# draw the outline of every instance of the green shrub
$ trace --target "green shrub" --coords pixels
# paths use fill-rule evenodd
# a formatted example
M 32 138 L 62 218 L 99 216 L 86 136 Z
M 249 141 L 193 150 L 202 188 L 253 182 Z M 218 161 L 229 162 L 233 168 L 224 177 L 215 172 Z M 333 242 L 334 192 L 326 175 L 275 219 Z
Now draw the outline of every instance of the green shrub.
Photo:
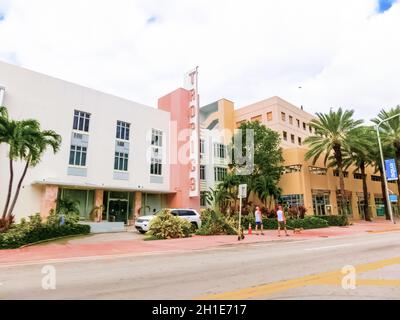
M 29 244 L 65 236 L 89 234 L 90 232 L 90 226 L 70 223 L 62 225 L 56 222 L 57 220 L 57 215 L 53 213 L 53 215 L 45 222 L 43 222 L 39 214 L 29 217 L 30 220 L 22 219 L 20 224 L 14 225 L 6 232 L 0 234 L 0 249 L 14 249 Z
M 174 216 L 167 212 L 163 212 L 158 214 L 155 218 L 151 220 L 149 227 L 148 235 L 153 236 L 158 239 L 168 239 L 183 238 L 191 236 L 192 227 L 191 223 L 188 221 L 179 217 Z
M 318 216 L 318 218 L 322 219 L 328 222 L 329 226 L 347 226 L 351 223 L 346 215 L 331 215 L 329 216 Z
M 202 222 L 202 226 L 197 232 L 198 235 L 237 235 L 237 225 L 235 219 L 226 217 L 220 213 L 212 210 L 205 210 L 201 216 Z
M 328 222 L 318 217 L 306 217 L 303 219 L 299 219 L 287 220 L 287 225 L 288 227 L 293 229 L 295 228 L 312 229 L 326 228 L 330 226 L 329 225 Z

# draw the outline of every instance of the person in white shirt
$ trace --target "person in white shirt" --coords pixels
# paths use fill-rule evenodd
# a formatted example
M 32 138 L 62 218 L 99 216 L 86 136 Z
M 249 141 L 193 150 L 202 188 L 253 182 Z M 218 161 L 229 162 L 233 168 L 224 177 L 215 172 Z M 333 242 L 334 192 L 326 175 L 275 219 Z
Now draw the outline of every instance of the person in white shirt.
M 258 233 L 258 227 L 260 227 L 261 231 L 261 235 L 264 235 L 263 231 L 262 214 L 262 213 L 259 206 L 257 206 L 256 209 L 255 214 L 256 230 L 256 235 L 260 235 Z
M 278 237 L 280 237 L 280 232 L 281 228 L 284 228 L 286 236 L 290 236 L 289 235 L 287 231 L 286 224 L 286 218 L 284 213 L 283 210 L 282 206 L 279 206 L 278 209 L 277 213 L 278 227 Z

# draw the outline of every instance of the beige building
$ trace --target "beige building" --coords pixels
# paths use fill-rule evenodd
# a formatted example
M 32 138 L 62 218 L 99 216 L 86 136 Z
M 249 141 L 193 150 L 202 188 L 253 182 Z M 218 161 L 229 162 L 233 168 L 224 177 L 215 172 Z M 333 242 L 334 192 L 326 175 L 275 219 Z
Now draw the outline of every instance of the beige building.
M 321 158 L 315 164 L 304 159 L 307 148 L 304 144 L 304 140 L 314 133 L 309 124 L 314 116 L 278 97 L 268 99 L 234 110 L 233 103 L 228 100 L 224 99 L 205 107 L 202 120 L 203 130 L 215 129 L 228 131 L 238 127 L 245 121 L 258 121 L 281 135 L 284 160 L 285 172 L 280 182 L 280 186 L 283 191 L 281 202 L 291 206 L 297 206 L 302 205 L 306 207 L 308 215 L 319 215 L 338 214 L 339 212 L 341 198 L 339 188 L 339 177 L 335 170 L 326 168 Z M 348 211 L 354 219 L 360 219 L 363 215 L 364 199 L 362 191 L 362 175 L 354 170 L 356 168 L 350 168 L 345 174 L 345 181 L 346 197 L 348 205 Z M 381 177 L 375 173 L 373 168 L 367 168 L 369 197 L 369 204 L 374 217 L 384 217 L 384 197 L 382 196 Z M 397 184 L 389 184 L 391 192 L 397 193 Z M 203 189 L 207 186 L 203 182 Z M 206 183 L 209 188 L 210 183 Z

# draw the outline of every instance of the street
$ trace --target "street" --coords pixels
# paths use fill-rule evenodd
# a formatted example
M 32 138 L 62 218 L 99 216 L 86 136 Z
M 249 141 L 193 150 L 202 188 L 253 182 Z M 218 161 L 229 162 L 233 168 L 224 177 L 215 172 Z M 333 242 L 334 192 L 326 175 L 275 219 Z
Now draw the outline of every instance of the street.
M 400 299 L 400 232 L 383 232 L 374 234 L 366 234 L 342 237 L 292 241 L 230 245 L 217 248 L 181 253 L 161 253 L 121 257 L 103 257 L 75 258 L 62 261 L 4 265 L 0 267 L 0 299 L 189 299 L 381 299 Z M 343 277 L 342 268 L 346 266 L 354 266 L 356 272 L 353 278 L 356 288 L 342 287 Z M 55 270 L 55 288 L 42 289 L 43 279 L 46 275 L 46 270 Z

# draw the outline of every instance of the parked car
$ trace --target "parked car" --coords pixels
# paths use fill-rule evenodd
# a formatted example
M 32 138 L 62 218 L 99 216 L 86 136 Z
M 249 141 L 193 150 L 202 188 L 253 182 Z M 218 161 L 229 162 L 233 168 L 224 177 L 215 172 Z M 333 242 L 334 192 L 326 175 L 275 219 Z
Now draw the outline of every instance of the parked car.
M 184 219 L 189 221 L 192 225 L 195 230 L 201 227 L 201 219 L 200 215 L 196 210 L 192 209 L 163 209 L 152 215 L 144 216 L 139 217 L 135 222 L 135 226 L 138 231 L 143 234 L 149 230 L 149 225 L 152 219 L 153 219 L 159 214 L 166 211 L 173 215 Z

